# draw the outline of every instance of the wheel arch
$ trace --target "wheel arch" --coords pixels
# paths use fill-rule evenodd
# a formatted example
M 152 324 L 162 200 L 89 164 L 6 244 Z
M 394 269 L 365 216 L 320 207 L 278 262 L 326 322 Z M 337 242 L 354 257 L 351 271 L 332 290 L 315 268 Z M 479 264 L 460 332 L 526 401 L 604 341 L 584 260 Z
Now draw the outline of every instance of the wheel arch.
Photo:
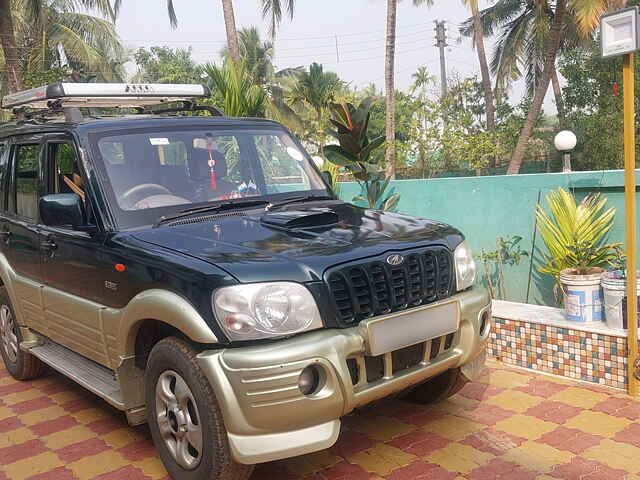
M 196 343 L 209 344 L 216 344 L 220 341 L 205 321 L 189 301 L 177 294 L 166 290 L 158 289 L 152 289 L 140 293 L 130 301 L 123 311 L 117 340 L 117 344 L 121 350 L 120 355 L 122 359 L 138 354 L 136 347 L 140 347 L 151 336 L 149 332 L 155 330 L 160 336 L 168 332 L 182 336 L 186 339 Z

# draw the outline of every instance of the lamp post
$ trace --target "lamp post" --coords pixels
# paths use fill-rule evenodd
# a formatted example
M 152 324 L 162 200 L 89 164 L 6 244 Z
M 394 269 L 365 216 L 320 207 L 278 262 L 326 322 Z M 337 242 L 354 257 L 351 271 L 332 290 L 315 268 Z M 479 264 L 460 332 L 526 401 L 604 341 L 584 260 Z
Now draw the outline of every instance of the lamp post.
M 563 172 L 572 172 L 571 163 L 571 154 L 577 143 L 577 137 L 572 131 L 566 130 L 562 130 L 554 137 L 554 144 L 556 149 L 563 154 Z
M 601 45 L 603 57 L 623 55 L 624 153 L 625 177 L 625 240 L 627 280 L 627 316 L 628 320 L 627 349 L 627 363 L 628 393 L 633 396 L 638 394 L 639 387 L 637 373 L 638 363 L 637 293 L 636 262 L 636 189 L 635 168 L 636 164 L 635 141 L 635 53 L 640 47 L 639 35 L 640 11 L 636 6 L 603 15 L 601 19 Z

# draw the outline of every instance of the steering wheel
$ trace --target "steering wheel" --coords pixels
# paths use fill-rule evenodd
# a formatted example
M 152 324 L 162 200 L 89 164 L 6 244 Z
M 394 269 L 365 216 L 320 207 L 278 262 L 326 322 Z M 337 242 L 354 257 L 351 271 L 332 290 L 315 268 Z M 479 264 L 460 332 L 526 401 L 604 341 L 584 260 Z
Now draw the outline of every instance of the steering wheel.
M 172 192 L 162 185 L 149 183 L 147 184 L 141 184 L 131 188 L 122 194 L 121 201 L 122 205 L 126 207 L 126 209 L 133 209 L 136 204 L 143 199 L 154 195 L 163 194 L 172 195 Z

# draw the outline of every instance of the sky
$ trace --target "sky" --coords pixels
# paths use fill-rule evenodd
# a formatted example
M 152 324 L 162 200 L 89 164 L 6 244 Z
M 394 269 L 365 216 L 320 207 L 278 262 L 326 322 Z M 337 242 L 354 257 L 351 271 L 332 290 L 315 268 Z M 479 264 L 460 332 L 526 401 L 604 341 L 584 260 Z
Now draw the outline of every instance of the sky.
M 381 90 L 384 85 L 384 57 L 386 14 L 386 2 L 382 0 L 297 0 L 294 21 L 285 20 L 278 31 L 275 43 L 275 63 L 278 68 L 302 66 L 315 61 L 324 65 L 325 69 L 334 71 L 353 86 L 364 87 L 373 81 Z M 173 0 L 180 25 L 174 30 L 170 26 L 164 0 L 131 0 L 123 4 L 117 24 L 117 29 L 126 47 L 136 49 L 142 46 L 164 45 L 172 47 L 192 48 L 192 56 L 198 62 L 219 61 L 219 51 L 227 43 L 220 0 Z M 479 74 L 477 56 L 468 39 L 459 38 L 458 25 L 469 16 L 461 0 L 436 0 L 433 7 L 414 7 L 411 0 L 399 1 L 397 21 L 396 72 L 396 88 L 407 89 L 412 83 L 412 74 L 423 65 L 439 79 L 439 52 L 435 45 L 434 20 L 446 20 L 449 46 L 446 50 L 448 76 L 457 73 L 463 76 Z M 268 24 L 262 18 L 258 0 L 233 0 L 237 27 L 257 26 L 266 39 L 268 34 Z M 522 95 L 522 85 L 516 85 L 512 92 L 512 101 L 518 102 Z M 550 114 L 555 108 L 548 94 L 545 110 Z M 488 52 L 492 50 L 492 40 L 488 41 Z M 481 8 L 489 2 L 480 0 Z M 434 91 L 439 91 L 439 86 L 434 86 Z

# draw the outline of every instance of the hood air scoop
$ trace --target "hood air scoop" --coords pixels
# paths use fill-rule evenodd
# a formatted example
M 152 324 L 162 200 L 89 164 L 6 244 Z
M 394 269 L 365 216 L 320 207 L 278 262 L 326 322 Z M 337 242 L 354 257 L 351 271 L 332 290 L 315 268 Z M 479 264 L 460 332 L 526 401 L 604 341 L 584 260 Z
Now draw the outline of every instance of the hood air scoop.
M 283 229 L 313 229 L 333 226 L 338 223 L 339 217 L 336 213 L 329 209 L 321 208 L 314 208 L 303 211 L 299 210 L 291 210 L 279 212 L 267 213 L 261 216 L 260 223 L 265 226 Z

